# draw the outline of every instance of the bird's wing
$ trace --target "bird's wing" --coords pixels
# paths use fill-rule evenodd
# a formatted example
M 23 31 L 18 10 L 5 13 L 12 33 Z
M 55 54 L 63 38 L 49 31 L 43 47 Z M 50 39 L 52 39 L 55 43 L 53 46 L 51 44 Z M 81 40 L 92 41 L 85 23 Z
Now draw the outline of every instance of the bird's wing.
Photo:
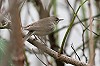
M 39 22 L 41 23 L 35 23 L 31 24 L 24 28 L 25 29 L 31 31 L 39 31 L 42 30 L 40 31 L 45 30 L 49 30 L 55 27 L 51 24 L 49 23 Z

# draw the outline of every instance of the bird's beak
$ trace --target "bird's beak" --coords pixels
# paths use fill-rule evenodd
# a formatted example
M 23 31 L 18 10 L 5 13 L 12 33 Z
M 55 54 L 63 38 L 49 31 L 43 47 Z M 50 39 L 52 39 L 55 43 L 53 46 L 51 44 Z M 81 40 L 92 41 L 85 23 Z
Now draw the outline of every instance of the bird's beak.
M 63 19 L 59 19 L 59 21 L 65 20 Z

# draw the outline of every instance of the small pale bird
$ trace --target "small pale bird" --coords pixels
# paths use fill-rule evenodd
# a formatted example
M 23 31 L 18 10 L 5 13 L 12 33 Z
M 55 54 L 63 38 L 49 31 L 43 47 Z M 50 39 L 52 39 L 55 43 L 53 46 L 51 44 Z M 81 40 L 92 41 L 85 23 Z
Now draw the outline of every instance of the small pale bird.
M 44 18 L 39 20 L 39 21 L 33 23 L 25 27 L 23 27 L 24 29 L 30 31 L 28 33 L 24 38 L 24 40 L 26 40 L 31 36 L 34 34 L 34 35 L 41 36 L 45 36 L 53 32 L 53 31 L 55 27 L 58 23 L 60 21 L 64 19 L 60 19 L 54 16 L 52 16 L 50 17 Z

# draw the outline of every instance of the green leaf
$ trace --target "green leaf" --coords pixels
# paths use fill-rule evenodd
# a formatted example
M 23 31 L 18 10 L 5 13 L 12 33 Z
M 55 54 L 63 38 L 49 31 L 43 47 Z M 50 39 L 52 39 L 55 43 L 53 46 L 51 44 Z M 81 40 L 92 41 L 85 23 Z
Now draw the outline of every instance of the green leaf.
M 2 61 L 4 56 L 6 55 L 7 45 L 8 47 L 8 42 L 4 39 L 0 37 L 0 65 Z M 9 58 L 8 65 L 9 66 L 14 66 L 12 62 L 11 58 Z
M 2 59 L 5 54 L 6 54 L 5 51 L 7 47 L 7 41 L 4 39 L 0 38 L 0 63 Z

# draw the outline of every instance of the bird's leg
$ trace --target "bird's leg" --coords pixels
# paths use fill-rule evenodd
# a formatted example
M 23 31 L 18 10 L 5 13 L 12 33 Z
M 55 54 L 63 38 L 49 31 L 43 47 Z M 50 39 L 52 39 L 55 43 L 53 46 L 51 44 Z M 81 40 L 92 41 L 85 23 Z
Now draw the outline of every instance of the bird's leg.
M 33 34 L 36 40 L 38 40 L 37 36 L 34 34 Z
M 37 36 L 40 41 L 47 46 L 46 41 L 45 43 L 42 39 L 44 38 L 42 37 Z
M 40 37 L 34 34 L 33 34 L 35 38 L 35 40 L 39 40 L 38 39 L 44 44 L 46 44 Z

